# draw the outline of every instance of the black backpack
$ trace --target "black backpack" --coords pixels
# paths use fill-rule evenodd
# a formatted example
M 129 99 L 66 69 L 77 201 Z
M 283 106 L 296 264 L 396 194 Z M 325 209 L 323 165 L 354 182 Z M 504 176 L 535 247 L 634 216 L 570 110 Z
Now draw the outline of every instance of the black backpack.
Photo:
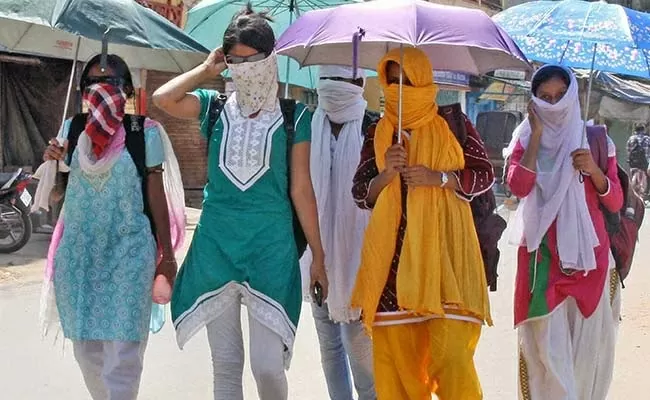
M 142 183 L 142 192 L 144 208 L 144 213 L 149 219 L 153 235 L 156 236 L 155 226 L 148 198 L 147 189 L 147 175 L 145 145 L 144 125 L 146 116 L 126 114 L 123 120 L 123 124 L 126 133 L 125 142 L 125 146 L 133 161 Z M 80 135 L 84 131 L 88 115 L 84 113 L 75 115 L 72 119 L 68 133 L 68 148 L 66 162 L 70 166 L 73 154 L 77 146 Z
M 296 101 L 292 99 L 279 99 L 281 110 L 283 117 L 283 125 L 287 135 L 287 162 L 288 174 L 287 172 L 289 198 L 291 202 L 290 192 L 291 184 L 291 161 L 292 150 L 295 134 L 295 119 Z M 209 152 L 209 148 L 214 127 L 217 122 L 226 103 L 227 97 L 222 94 L 216 94 L 211 100 L 208 111 L 207 134 L 207 147 L 206 152 Z M 299 220 L 296 213 L 295 208 L 292 202 L 293 230 L 299 259 L 307 249 L 307 240 Z

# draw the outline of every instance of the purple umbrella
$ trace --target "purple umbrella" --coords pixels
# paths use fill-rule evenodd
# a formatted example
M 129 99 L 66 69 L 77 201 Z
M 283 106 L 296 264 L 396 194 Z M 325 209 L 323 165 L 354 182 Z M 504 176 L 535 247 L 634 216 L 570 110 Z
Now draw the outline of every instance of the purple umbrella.
M 421 49 L 429 56 L 434 70 L 448 70 L 478 75 L 498 69 L 530 70 L 531 68 L 523 54 L 512 39 L 483 11 L 435 4 L 419 0 L 379 0 L 346 5 L 328 9 L 307 12 L 293 23 L 278 40 L 276 48 L 278 53 L 294 58 L 302 66 L 330 64 L 354 66 L 374 70 L 381 59 L 392 47 L 411 46 Z

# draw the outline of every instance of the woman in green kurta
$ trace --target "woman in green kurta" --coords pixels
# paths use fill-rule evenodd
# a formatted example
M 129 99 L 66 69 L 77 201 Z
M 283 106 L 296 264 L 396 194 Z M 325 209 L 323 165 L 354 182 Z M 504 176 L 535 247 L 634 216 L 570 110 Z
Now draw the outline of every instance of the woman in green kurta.
M 266 17 L 247 8 L 233 19 L 224 36 L 223 49 L 215 50 L 201 66 L 167 83 L 154 94 L 154 103 L 171 115 L 182 118 L 199 118 L 202 136 L 209 138 L 208 181 L 204 191 L 203 212 L 189 251 L 175 284 L 171 310 L 180 348 L 198 331 L 206 325 L 214 366 L 214 399 L 242 399 L 241 378 L 244 360 L 240 320 L 241 303 L 248 307 L 251 342 L 251 363 L 261 399 L 283 400 L 287 398 L 287 385 L 284 371 L 289 365 L 301 305 L 301 281 L 292 220 L 292 202 L 315 258 L 311 270 L 312 284 L 318 282 L 327 289 L 322 247 L 320 242 L 316 204 L 309 173 L 309 160 L 311 113 L 298 103 L 294 112 L 295 134 L 291 152 L 291 189 L 289 185 L 287 152 L 288 140 L 278 99 L 277 60 L 273 48 L 275 39 Z M 217 122 L 209 133 L 208 110 L 217 91 L 197 89 L 202 83 L 222 72 L 228 66 L 237 89 L 226 102 Z

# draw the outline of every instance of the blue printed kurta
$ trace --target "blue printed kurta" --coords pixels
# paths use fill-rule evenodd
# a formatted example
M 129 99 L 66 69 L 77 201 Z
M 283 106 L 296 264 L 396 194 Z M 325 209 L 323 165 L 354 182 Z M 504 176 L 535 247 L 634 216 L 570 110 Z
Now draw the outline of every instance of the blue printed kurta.
M 54 283 L 57 307 L 65 337 L 72 340 L 141 341 L 147 337 L 149 326 L 152 302 L 151 293 L 155 269 L 156 247 L 149 220 L 143 211 L 143 196 L 140 177 L 128 151 L 124 148 L 120 157 L 106 174 L 88 175 L 79 168 L 78 147 L 73 155 L 63 211 L 64 231 L 54 259 L 55 265 Z M 150 123 L 145 130 L 146 166 L 151 167 L 162 164 L 164 155 L 158 128 Z M 70 124 L 67 120 L 62 137 L 66 137 Z

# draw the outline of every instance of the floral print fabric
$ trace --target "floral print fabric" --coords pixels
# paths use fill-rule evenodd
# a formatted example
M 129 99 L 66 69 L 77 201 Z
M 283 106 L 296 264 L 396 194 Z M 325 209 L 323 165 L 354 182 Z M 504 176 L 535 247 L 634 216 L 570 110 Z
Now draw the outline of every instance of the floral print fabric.
M 561 2 L 549 1 L 529 2 L 509 9 L 495 16 L 494 20 L 504 28 L 530 60 L 545 63 L 559 63 L 574 68 L 591 69 L 595 51 L 594 70 L 644 77 L 649 78 L 650 74 L 647 62 L 650 46 L 650 16 L 621 6 L 602 2 L 591 2 L 566 0 Z

